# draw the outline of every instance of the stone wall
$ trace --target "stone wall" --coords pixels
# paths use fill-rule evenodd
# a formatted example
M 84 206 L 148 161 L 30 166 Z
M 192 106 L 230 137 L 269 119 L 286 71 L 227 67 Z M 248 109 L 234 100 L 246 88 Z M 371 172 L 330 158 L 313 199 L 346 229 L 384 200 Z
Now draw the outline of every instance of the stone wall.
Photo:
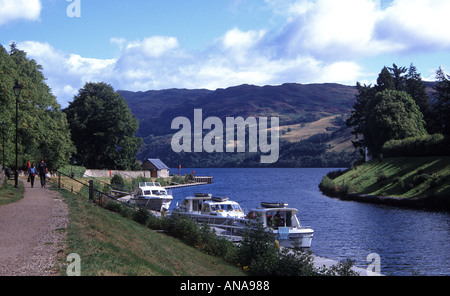
M 84 177 L 88 178 L 89 177 L 97 178 L 102 177 L 112 177 L 115 175 L 120 175 L 124 178 L 128 178 L 147 177 L 151 177 L 151 172 L 149 171 L 130 171 L 108 170 L 99 170 L 87 169 L 84 174 Z

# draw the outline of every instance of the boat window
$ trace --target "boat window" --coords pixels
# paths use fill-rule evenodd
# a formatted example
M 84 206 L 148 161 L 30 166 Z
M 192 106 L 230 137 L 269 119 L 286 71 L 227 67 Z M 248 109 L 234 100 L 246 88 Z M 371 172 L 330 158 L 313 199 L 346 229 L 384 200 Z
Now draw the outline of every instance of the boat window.
M 287 213 L 289 217 L 290 213 L 285 211 L 269 211 L 266 213 L 267 219 L 267 225 L 275 228 L 282 227 L 291 226 L 291 219 L 286 216 Z
M 150 195 L 151 193 L 151 191 L 149 190 L 145 190 L 144 193 L 144 195 Z
M 204 212 L 210 212 L 210 209 L 208 204 L 203 204 L 202 209 L 201 211 Z
M 250 211 L 247 216 L 248 219 L 256 219 L 258 218 L 258 214 L 256 212 L 252 211 Z
M 193 211 L 200 211 L 202 207 L 202 204 L 200 200 L 194 200 L 193 203 Z

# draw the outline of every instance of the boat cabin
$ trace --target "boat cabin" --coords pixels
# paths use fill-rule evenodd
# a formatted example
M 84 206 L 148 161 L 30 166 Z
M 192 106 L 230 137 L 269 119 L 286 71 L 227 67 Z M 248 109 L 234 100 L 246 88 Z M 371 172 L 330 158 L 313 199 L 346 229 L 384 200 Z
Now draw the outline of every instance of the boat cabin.
M 244 216 L 244 214 L 239 204 L 224 197 L 214 197 L 210 194 L 195 194 L 195 196 L 187 197 L 178 208 L 177 211 L 181 212 L 185 212 L 202 215 L 232 216 L 235 216 L 240 218 Z
M 264 227 L 269 227 L 274 229 L 278 229 L 280 227 L 287 227 L 292 228 L 301 227 L 296 214 L 299 210 L 292 208 L 264 208 L 262 209 L 254 209 L 250 211 L 246 217 L 247 219 L 256 221 L 257 222 L 262 222 Z
M 139 187 L 136 191 L 136 196 L 160 196 L 167 195 L 167 192 L 165 188 L 161 187 L 160 183 L 156 182 L 142 182 L 144 183 L 139 183 Z

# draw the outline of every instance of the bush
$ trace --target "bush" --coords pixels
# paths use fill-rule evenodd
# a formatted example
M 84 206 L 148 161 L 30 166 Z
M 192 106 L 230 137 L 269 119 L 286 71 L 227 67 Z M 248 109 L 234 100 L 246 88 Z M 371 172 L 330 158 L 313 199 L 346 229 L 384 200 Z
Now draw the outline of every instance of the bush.
M 423 183 L 431 178 L 431 176 L 427 174 L 424 173 L 414 177 L 413 182 L 414 185 L 417 186 Z
M 325 176 L 322 180 L 320 184 L 319 183 L 319 188 L 324 194 L 332 196 L 336 196 L 338 192 L 337 190 L 336 192 L 336 185 L 334 181 L 330 178 L 327 176 Z
M 392 140 L 387 142 L 383 145 L 382 150 L 383 154 L 387 157 L 427 156 L 446 156 L 450 155 L 450 151 L 448 148 L 450 145 L 450 140 L 441 134 L 435 134 L 426 136 L 406 138 L 401 140 Z
M 333 171 L 329 172 L 326 176 L 327 176 L 331 179 L 333 180 L 342 175 L 347 171 L 344 170 L 336 170 L 338 171 Z
M 380 183 L 388 179 L 387 175 L 383 172 L 378 172 L 377 177 L 377 182 Z

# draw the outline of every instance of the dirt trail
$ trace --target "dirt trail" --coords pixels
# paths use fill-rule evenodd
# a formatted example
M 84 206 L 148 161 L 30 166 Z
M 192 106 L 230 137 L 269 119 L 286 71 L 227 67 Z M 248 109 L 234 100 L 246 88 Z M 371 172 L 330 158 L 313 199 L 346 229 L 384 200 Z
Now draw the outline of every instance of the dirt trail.
M 33 276 L 58 275 L 56 263 L 59 252 L 64 249 L 65 229 L 68 224 L 68 212 L 67 205 L 63 202 L 59 193 L 45 188 L 40 188 L 39 180 L 36 180 L 34 188 L 31 188 L 29 183 L 24 182 L 25 188 L 24 198 L 18 202 L 0 207 L 0 275 L 5 276 Z

